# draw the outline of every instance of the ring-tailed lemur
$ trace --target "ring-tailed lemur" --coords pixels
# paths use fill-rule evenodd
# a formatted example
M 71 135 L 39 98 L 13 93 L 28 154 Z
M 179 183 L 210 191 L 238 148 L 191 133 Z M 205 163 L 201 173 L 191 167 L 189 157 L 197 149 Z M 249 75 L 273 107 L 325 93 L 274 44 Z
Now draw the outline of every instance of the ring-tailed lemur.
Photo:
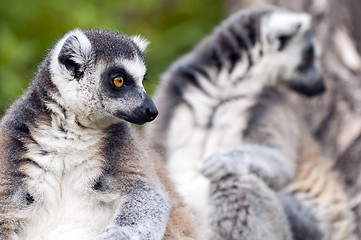
M 227 20 L 191 52 L 172 65 L 165 74 L 155 96 L 160 115 L 155 122 L 149 124 L 147 130 L 156 147 L 163 153 L 169 169 L 178 189 L 197 214 L 206 239 L 246 239 L 250 240 L 267 239 L 353 239 L 352 230 L 352 215 L 347 207 L 346 200 L 342 187 L 330 169 L 327 161 L 323 159 L 294 107 L 288 105 L 289 99 L 285 99 L 281 91 L 285 86 L 307 96 L 315 95 L 322 92 L 325 88 L 319 69 L 317 60 L 319 52 L 312 33 L 309 15 L 271 7 L 264 7 L 259 9 L 238 12 Z
M 75 30 L 65 35 L 55 46 L 40 67 L 35 79 L 23 96 L 13 104 L 1 121 L 0 134 L 1 167 L 0 172 L 0 239 L 99 239 L 193 239 L 193 230 L 184 205 L 178 196 L 174 191 L 160 162 L 132 128 L 129 123 L 142 124 L 151 121 L 157 116 L 157 109 L 143 87 L 146 71 L 144 60 L 144 51 L 148 42 L 139 37 L 128 37 L 119 33 L 100 30 Z

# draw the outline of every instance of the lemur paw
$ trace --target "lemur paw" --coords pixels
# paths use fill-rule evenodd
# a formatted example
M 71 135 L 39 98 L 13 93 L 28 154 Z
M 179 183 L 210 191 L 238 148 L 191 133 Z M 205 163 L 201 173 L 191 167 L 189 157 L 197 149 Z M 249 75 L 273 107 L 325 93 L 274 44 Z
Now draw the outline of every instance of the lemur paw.
M 251 173 L 261 179 L 270 187 L 275 190 L 279 190 L 280 189 L 291 180 L 294 175 L 294 169 L 292 164 L 278 150 L 266 146 L 258 145 L 244 145 L 237 148 L 225 151 L 218 151 L 205 160 L 200 171 L 205 177 L 209 178 L 211 182 L 217 182 L 228 175 L 242 176 L 248 175 Z
M 116 225 L 112 225 L 107 227 L 97 236 L 96 240 L 131 240 L 136 239 L 129 234 L 129 232 L 125 231 L 124 230 L 122 227 Z
M 228 175 L 244 175 L 250 173 L 249 165 L 251 156 L 247 152 L 241 151 L 217 151 L 207 159 L 205 161 L 202 166 L 200 170 L 203 175 L 208 178 L 213 182 L 217 181 Z

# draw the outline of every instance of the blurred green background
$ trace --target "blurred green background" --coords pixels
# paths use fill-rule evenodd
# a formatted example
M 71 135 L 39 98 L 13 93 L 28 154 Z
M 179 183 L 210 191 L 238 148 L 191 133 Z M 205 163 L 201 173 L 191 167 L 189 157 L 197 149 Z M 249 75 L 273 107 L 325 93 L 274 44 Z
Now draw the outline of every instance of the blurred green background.
M 213 29 L 225 15 L 224 0 L 204 0 L 200 1 L 190 0 L 98 0 L 61 0 L 0 0 L 0 116 L 4 111 L 15 99 L 21 95 L 35 75 L 38 66 L 49 50 L 65 33 L 75 28 L 85 29 L 94 28 L 108 29 L 122 32 L 128 35 L 138 34 L 150 40 L 151 44 L 148 49 L 146 58 L 149 73 L 147 87 L 147 91 L 152 94 L 157 85 L 160 76 L 174 60 L 190 49 Z

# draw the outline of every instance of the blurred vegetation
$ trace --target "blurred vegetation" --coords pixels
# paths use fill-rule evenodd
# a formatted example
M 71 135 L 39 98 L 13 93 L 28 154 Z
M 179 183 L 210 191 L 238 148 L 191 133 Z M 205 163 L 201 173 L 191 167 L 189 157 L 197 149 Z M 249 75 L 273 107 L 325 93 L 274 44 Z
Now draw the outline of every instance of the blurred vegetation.
M 0 116 L 4 111 L 15 99 L 21 95 L 35 75 L 37 67 L 55 42 L 67 32 L 75 28 L 85 29 L 96 28 L 114 30 L 130 35 L 140 34 L 151 41 L 147 54 L 147 61 L 149 72 L 148 78 L 147 91 L 152 93 L 156 87 L 160 74 L 179 56 L 193 47 L 198 41 L 211 32 L 213 27 L 224 17 L 224 4 L 222 0 L 204 0 L 200 1 L 188 0 L 97 0 L 64 0 L 60 1 L 54 0 L 0 0 Z

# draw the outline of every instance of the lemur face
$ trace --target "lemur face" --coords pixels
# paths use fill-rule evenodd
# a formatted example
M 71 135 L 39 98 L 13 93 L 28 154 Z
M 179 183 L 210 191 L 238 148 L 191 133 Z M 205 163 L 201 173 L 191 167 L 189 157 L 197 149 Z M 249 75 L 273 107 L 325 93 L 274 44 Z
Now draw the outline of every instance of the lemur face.
M 114 116 L 136 124 L 141 124 L 153 120 L 157 115 L 157 111 L 155 106 L 149 96 L 145 93 L 142 82 L 144 82 L 145 72 L 145 67 L 139 60 L 135 62 L 128 62 L 123 60 L 122 62 L 111 64 L 105 68 L 101 75 L 101 90 L 99 93 L 99 97 L 102 105 L 107 112 Z M 138 76 L 128 65 L 138 65 L 138 69 L 142 72 Z
M 86 116 L 87 121 L 99 122 L 104 121 L 114 121 L 114 119 L 120 119 L 137 124 L 142 124 L 154 120 L 157 115 L 157 110 L 154 104 L 145 91 L 144 86 L 146 71 L 146 67 L 144 61 L 144 51 L 148 43 L 144 40 L 138 37 L 129 37 L 116 33 L 104 31 L 83 31 L 76 30 L 66 35 L 57 45 L 52 54 L 51 67 L 54 85 L 55 83 L 66 107 L 77 114 Z
M 271 69 L 279 69 L 276 74 L 272 74 L 277 80 L 285 84 L 295 91 L 308 96 L 312 96 L 321 93 L 325 90 L 325 86 L 319 70 L 319 65 L 318 60 L 320 53 L 319 48 L 315 41 L 311 27 L 311 20 L 309 15 L 301 13 L 292 13 L 285 11 L 277 11 L 263 18 L 261 22 L 261 40 L 265 57 L 270 57 L 269 65 Z

